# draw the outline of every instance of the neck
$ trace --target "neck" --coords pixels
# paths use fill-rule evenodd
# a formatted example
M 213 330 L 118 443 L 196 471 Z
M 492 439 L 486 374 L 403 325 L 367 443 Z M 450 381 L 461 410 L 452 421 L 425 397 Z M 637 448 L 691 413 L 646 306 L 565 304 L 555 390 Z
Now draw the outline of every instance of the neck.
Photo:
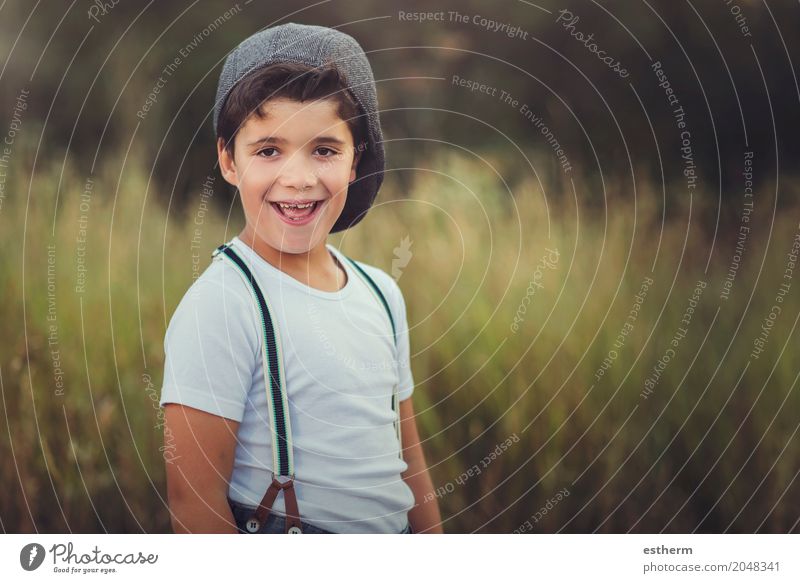
M 240 240 L 252 248 L 266 261 L 278 269 L 286 273 L 296 275 L 305 280 L 310 277 L 314 280 L 314 274 L 323 274 L 337 268 L 334 260 L 326 247 L 327 240 L 323 239 L 320 243 L 306 252 L 296 253 L 284 252 L 271 246 L 265 242 L 246 226 L 239 235 Z

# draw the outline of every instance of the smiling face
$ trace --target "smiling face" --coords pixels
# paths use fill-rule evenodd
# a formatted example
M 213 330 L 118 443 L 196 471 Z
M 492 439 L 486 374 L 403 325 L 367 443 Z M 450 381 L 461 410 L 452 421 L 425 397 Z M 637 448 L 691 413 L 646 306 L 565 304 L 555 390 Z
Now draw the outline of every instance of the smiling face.
M 233 155 L 224 149 L 222 139 L 218 140 L 218 153 L 222 174 L 226 181 L 238 188 L 242 199 L 246 221 L 243 238 L 267 245 L 283 253 L 306 253 L 326 243 L 327 236 L 344 208 L 349 183 L 355 180 L 358 158 L 355 154 L 352 132 L 337 112 L 337 103 L 329 98 L 306 103 L 278 97 L 262 105 L 263 118 L 251 115 L 236 134 Z

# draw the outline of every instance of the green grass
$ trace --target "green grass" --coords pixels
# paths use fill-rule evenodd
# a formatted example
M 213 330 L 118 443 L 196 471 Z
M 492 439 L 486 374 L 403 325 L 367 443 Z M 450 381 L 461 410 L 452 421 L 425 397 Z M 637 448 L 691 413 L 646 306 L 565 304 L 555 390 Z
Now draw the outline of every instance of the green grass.
M 782 209 L 771 228 L 770 188 L 764 189 L 730 299 L 724 303 L 719 294 L 735 245 L 735 231 L 721 230 L 705 275 L 716 209 L 669 189 L 668 220 L 661 232 L 660 192 L 640 184 L 635 208 L 630 185 L 608 183 L 608 200 L 592 203 L 576 181 L 578 206 L 570 186 L 542 191 L 534 181 L 515 185 L 513 198 L 496 177 L 472 160 L 452 156 L 430 162 L 439 173 L 422 173 L 404 198 L 388 184 L 363 224 L 329 239 L 349 255 L 391 272 L 395 248 L 408 236 L 412 255 L 399 280 L 408 307 L 419 423 L 435 486 L 454 486 L 439 499 L 448 532 L 510 532 L 530 518 L 534 531 L 690 531 L 788 531 L 800 515 L 799 488 L 794 482 L 798 456 L 796 337 L 788 338 L 798 314 L 797 282 L 787 297 L 763 355 L 747 364 L 752 345 L 773 303 L 797 226 L 797 209 Z M 79 204 L 87 177 L 70 168 L 39 166 L 31 184 L 20 172 L 10 177 L 0 217 L 0 288 L 4 300 L 0 309 L 3 431 L 0 476 L 7 489 L 0 502 L 0 515 L 5 531 L 75 532 L 168 531 L 159 411 L 152 405 L 161 383 L 165 325 L 192 278 L 192 237 L 203 176 L 196 177 L 198 198 L 182 216 L 167 213 L 159 192 L 146 192 L 148 175 L 133 157 L 124 164 L 108 164 L 95 176 L 88 218 L 85 291 L 76 294 Z M 667 348 L 698 279 L 708 282 L 687 332 L 649 399 L 640 397 L 644 380 Z M 242 219 L 235 208 L 229 223 L 223 211 L 206 214 L 199 239 L 201 270 L 213 248 L 239 231 Z M 646 275 L 654 280 L 631 332 L 601 381 L 593 377 L 615 341 Z M 545 268 L 516 333 L 510 327 L 547 246 L 560 252 L 555 268 Z M 520 439 L 471 478 L 454 482 L 515 432 Z M 48 246 L 55 245 L 55 322 L 48 322 Z M 63 395 L 56 394 L 51 349 L 58 348 L 65 383 Z M 531 517 L 564 487 L 570 492 L 534 525 Z M 30 168 L 30 158 L 18 151 L 17 168 Z M 52 323 L 57 325 L 57 344 L 49 344 Z

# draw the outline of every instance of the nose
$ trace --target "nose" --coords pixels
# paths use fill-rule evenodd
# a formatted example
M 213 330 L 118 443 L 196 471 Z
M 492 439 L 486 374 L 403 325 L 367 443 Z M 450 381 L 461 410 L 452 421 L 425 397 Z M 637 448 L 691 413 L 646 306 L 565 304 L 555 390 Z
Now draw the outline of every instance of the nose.
M 312 170 L 312 166 L 305 161 L 302 155 L 294 154 L 287 159 L 280 169 L 277 181 L 280 186 L 287 188 L 293 188 L 299 190 L 306 190 L 316 185 L 317 181 L 317 176 Z

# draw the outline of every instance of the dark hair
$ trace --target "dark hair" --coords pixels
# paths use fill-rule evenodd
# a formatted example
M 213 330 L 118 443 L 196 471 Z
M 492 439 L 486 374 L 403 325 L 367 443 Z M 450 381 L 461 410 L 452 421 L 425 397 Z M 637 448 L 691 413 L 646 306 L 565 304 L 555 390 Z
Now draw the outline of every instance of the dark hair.
M 252 114 L 261 119 L 264 115 L 262 108 L 265 102 L 271 99 L 286 98 L 302 102 L 329 98 L 336 102 L 338 116 L 347 123 L 353 137 L 354 145 L 358 151 L 360 145 L 366 141 L 367 134 L 366 121 L 358 104 L 348 88 L 346 80 L 338 68 L 333 63 L 319 68 L 292 62 L 281 62 L 265 66 L 250 73 L 232 88 L 220 112 L 217 125 L 217 138 L 222 138 L 226 149 L 232 154 L 234 150 L 234 141 L 237 133 Z

